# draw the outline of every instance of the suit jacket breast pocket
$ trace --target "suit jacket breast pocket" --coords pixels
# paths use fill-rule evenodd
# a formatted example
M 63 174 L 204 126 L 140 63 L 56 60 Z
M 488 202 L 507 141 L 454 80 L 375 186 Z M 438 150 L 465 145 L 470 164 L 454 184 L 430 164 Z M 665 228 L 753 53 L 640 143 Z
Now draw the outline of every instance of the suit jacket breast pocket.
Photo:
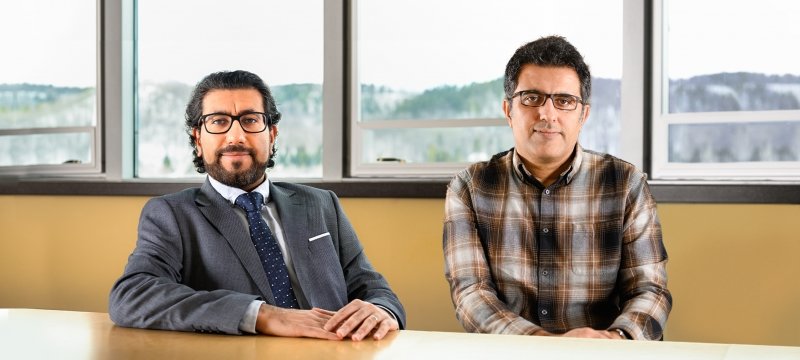
M 347 296 L 347 287 L 342 269 L 342 265 L 337 251 L 333 244 L 331 236 L 324 236 L 308 242 L 309 258 L 305 265 L 295 264 L 308 267 L 312 287 L 314 292 L 326 294 L 326 297 L 330 296 L 330 300 L 336 299 L 336 302 L 344 302 L 342 305 L 346 304 Z
M 330 235 L 309 238 L 308 245 L 310 255 L 312 261 L 326 264 L 331 263 L 336 263 L 340 269 L 341 267 L 338 263 L 338 254 L 332 242 Z

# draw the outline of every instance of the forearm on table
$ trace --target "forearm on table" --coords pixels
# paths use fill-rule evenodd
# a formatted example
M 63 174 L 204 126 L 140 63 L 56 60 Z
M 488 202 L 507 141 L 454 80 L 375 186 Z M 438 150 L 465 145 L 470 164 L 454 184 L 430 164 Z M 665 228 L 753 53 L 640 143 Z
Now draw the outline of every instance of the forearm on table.
M 621 312 L 610 328 L 619 328 L 623 330 L 634 339 L 643 339 L 656 340 L 662 338 L 665 325 L 672 306 L 672 297 L 670 292 L 667 288 L 666 271 L 666 260 L 657 263 L 642 265 L 637 267 L 621 270 L 621 277 L 622 291 L 620 297 Z

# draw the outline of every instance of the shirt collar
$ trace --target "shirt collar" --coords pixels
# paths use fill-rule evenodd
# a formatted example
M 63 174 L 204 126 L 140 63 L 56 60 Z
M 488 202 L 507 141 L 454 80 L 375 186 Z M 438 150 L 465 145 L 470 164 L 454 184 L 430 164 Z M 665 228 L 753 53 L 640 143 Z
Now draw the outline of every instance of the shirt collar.
M 247 192 L 239 188 L 229 186 L 222 183 L 218 181 L 209 175 L 207 177 L 211 185 L 217 192 L 231 203 L 235 205 L 236 198 L 242 194 Z M 256 188 L 253 191 L 261 193 L 264 199 L 265 204 L 269 202 L 269 187 L 270 181 L 268 178 L 263 182 Z
M 560 179 L 566 177 L 566 184 L 570 183 L 580 168 L 583 158 L 583 148 L 578 144 L 576 144 L 571 164 L 565 171 L 560 174 Z M 527 178 L 536 180 L 530 172 L 525 167 L 515 148 L 512 157 L 512 164 L 516 175 L 523 179 Z

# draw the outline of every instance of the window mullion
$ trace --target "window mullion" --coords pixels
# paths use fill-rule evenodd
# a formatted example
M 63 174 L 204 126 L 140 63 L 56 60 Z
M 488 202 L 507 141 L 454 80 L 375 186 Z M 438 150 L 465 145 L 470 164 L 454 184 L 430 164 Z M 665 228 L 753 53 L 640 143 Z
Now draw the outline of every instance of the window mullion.
M 344 104 L 345 98 L 344 94 L 346 88 L 344 74 L 344 49 L 346 45 L 345 38 L 345 5 L 343 0 L 324 1 L 324 60 L 323 83 L 322 133 L 323 138 L 322 145 L 323 150 L 322 165 L 322 176 L 324 181 L 337 181 L 343 178 L 344 160 L 344 131 L 345 125 Z

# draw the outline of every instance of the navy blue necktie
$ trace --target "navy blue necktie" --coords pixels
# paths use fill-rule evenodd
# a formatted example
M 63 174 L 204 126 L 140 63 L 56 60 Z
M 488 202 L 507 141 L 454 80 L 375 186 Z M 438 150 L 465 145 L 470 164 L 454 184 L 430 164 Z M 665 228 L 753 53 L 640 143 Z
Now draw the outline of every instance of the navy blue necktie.
M 235 204 L 246 211 L 252 241 L 260 258 L 277 306 L 287 308 L 300 308 L 294 294 L 280 247 L 272 234 L 268 225 L 262 216 L 260 210 L 264 202 L 261 194 L 257 192 L 244 193 L 236 198 Z

